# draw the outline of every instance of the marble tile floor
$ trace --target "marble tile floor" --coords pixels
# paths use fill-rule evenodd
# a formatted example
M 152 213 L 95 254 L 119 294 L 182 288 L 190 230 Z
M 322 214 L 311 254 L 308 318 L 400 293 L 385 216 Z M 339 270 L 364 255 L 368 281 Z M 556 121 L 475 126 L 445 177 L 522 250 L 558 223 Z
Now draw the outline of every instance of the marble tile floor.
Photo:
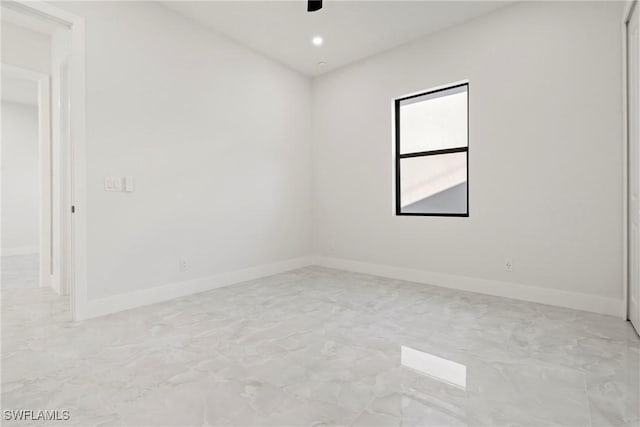
M 71 420 L 50 425 L 104 426 L 213 425 L 327 426 L 331 425 L 390 426 L 640 426 L 640 340 L 627 322 L 612 317 L 317 267 L 310 267 L 79 323 L 69 321 L 68 303 L 48 289 L 10 289 L 2 291 L 2 409 L 69 409 Z M 3 425 L 43 425 L 47 423 L 3 421 Z
M 39 277 L 39 254 L 35 254 L 8 256 L 2 256 L 0 259 L 0 286 L 2 289 L 13 288 L 34 288 L 38 287 Z

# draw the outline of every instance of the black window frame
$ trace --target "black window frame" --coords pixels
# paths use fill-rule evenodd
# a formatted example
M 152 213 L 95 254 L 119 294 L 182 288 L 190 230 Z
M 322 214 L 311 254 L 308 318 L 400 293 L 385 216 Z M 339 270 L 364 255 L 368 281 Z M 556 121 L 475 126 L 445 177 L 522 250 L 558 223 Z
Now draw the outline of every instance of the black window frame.
M 395 115 L 394 119 L 395 125 L 395 208 L 395 216 L 429 216 L 452 217 L 469 217 L 469 113 L 469 82 L 465 82 L 447 86 L 413 95 L 395 99 Z M 463 86 L 466 87 L 467 99 L 467 143 L 466 147 L 456 147 L 445 149 L 400 154 L 400 112 L 401 102 L 410 99 L 458 88 Z M 401 180 L 400 169 L 401 159 L 416 157 L 422 157 L 454 153 L 466 152 L 466 182 L 467 186 L 466 201 L 466 213 L 414 213 L 402 212 L 401 203 Z

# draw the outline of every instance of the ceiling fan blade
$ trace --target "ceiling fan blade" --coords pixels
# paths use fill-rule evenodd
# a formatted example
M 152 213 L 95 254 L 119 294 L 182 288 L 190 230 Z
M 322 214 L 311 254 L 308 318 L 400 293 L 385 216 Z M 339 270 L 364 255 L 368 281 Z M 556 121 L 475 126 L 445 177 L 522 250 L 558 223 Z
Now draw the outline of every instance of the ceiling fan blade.
M 322 0 L 308 0 L 308 4 L 307 11 L 310 12 L 316 11 L 321 9 L 322 7 Z

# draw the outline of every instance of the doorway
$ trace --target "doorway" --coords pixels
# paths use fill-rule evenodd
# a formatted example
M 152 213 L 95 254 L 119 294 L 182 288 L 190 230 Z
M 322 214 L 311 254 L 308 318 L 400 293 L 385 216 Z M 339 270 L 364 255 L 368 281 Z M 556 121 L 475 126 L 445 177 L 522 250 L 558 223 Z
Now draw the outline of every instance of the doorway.
M 2 274 L 0 282 L 3 289 L 27 288 L 51 286 L 52 261 L 51 224 L 51 157 L 49 76 L 28 69 L 2 64 L 2 162 L 0 167 L 2 174 Z
M 3 84 L 6 76 L 35 84 L 37 88 L 38 159 L 36 175 L 38 200 L 36 267 L 32 263 L 13 273 L 23 279 L 31 288 L 34 283 L 44 288 L 50 287 L 60 296 L 68 299 L 69 312 L 76 321 L 85 317 L 84 307 L 86 302 L 85 259 L 85 217 L 74 213 L 84 212 L 84 125 L 85 121 L 84 78 L 84 20 L 43 2 L 2 1 L 2 66 Z M 27 187 L 23 179 L 16 175 L 3 180 L 3 188 L 11 186 L 22 192 Z M 10 278 L 12 266 L 9 262 L 3 269 L 3 287 L 16 287 L 19 282 Z M 6 209 L 3 198 L 2 214 L 3 235 L 16 230 L 15 223 L 5 224 Z M 35 39 L 47 37 L 46 49 L 34 43 Z M 3 95 L 16 84 L 7 79 L 8 85 L 2 88 Z M 47 54 L 34 55 L 39 49 Z M 33 279 L 33 270 L 37 271 L 37 280 Z M 6 148 L 3 137 L 3 156 Z M 30 250 L 33 262 L 34 251 Z M 3 133 L 6 126 L 3 122 Z

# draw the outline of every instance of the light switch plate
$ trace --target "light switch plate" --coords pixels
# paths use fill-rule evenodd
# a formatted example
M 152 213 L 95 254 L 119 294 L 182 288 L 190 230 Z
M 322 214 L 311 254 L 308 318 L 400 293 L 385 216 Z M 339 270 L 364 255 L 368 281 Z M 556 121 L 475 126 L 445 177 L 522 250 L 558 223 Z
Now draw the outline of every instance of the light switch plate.
M 134 187 L 133 178 L 132 176 L 125 176 L 124 179 L 124 191 L 127 192 L 132 192 L 134 191 Z
M 122 191 L 122 180 L 120 177 L 114 176 L 105 176 L 104 181 L 104 187 L 105 191 L 118 192 Z

